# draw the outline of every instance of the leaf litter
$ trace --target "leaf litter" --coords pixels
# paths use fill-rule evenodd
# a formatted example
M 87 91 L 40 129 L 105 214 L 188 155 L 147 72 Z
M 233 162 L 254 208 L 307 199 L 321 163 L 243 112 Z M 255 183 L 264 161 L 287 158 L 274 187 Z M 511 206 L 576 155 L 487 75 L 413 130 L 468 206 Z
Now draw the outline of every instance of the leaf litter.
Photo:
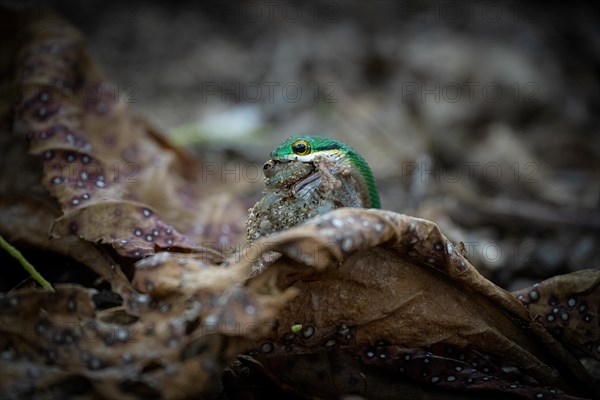
M 17 32 L 20 48 L 3 43 L 10 55 L 10 74 L 1 84 L 11 95 L 3 97 L 2 154 L 7 165 L 32 173 L 31 179 L 13 179 L 2 184 L 0 234 L 16 244 L 63 255 L 94 271 L 123 301 L 117 306 L 105 307 L 96 288 L 75 283 L 55 284 L 56 293 L 22 287 L 0 295 L 0 389 L 3 398 L 41 397 L 186 398 L 194 395 L 257 398 L 266 393 L 325 398 L 355 395 L 370 398 L 410 398 L 443 399 L 487 396 L 491 398 L 590 398 L 598 395 L 599 298 L 600 271 L 586 270 L 552 278 L 528 289 L 510 294 L 483 277 L 467 259 L 462 245 L 451 243 L 433 222 L 385 210 L 339 209 L 317 217 L 299 226 L 261 238 L 239 250 L 234 245 L 244 240 L 245 203 L 227 194 L 228 187 L 208 188 L 200 180 L 202 164 L 170 143 L 151 124 L 133 113 L 123 100 L 112 97 L 111 85 L 91 60 L 80 33 L 59 17 L 15 13 L 2 19 Z M 272 251 L 282 255 L 258 273 L 251 274 L 254 264 Z M 93 87 L 99 95 L 91 98 L 84 93 Z

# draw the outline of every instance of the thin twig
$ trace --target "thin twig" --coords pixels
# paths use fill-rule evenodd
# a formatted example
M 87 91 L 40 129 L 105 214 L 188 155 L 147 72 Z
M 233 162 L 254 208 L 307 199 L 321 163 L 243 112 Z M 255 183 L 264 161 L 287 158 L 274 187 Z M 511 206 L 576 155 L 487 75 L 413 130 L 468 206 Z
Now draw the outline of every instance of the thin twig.
M 0 247 L 4 249 L 13 257 L 19 261 L 19 262 L 32 277 L 44 288 L 50 291 L 54 292 L 54 289 L 51 284 L 42 277 L 32 264 L 28 262 L 18 249 L 17 249 L 9 243 L 0 235 Z

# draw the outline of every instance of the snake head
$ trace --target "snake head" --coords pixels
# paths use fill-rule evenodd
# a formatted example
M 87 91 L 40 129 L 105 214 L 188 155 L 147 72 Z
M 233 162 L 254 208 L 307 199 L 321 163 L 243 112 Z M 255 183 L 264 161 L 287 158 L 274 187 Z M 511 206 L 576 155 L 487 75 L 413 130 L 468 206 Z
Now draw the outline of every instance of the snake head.
M 355 150 L 351 147 L 339 141 L 326 137 L 310 135 L 291 136 L 271 152 L 271 157 L 274 162 L 296 161 L 302 163 L 308 163 L 312 164 L 317 163 L 321 160 L 329 160 L 330 163 L 334 163 L 339 169 L 355 175 L 360 182 L 358 183 L 363 187 L 359 190 L 368 198 L 368 207 L 379 208 L 380 204 L 378 190 L 371 170 L 364 158 Z

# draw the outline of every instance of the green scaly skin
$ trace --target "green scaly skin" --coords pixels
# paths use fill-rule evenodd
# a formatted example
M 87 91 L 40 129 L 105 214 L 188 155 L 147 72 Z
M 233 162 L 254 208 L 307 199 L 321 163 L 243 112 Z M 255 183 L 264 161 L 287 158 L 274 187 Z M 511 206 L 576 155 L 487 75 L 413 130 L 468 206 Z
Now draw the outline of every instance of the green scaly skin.
M 352 169 L 351 173 L 356 172 L 361 179 L 367 192 L 367 197 L 369 201 L 368 207 L 373 208 L 380 208 L 380 201 L 378 191 L 372 171 L 362 156 L 355 150 L 351 147 L 341 142 L 326 137 L 309 135 L 304 135 L 300 136 L 294 136 L 289 138 L 271 153 L 271 158 L 278 161 L 289 160 L 297 160 L 305 162 L 309 162 L 316 156 L 330 157 L 334 159 L 341 157 L 337 162 L 344 165 L 348 165 Z M 292 149 L 292 144 L 299 140 L 306 140 L 310 145 L 310 154 L 303 156 L 295 155 Z

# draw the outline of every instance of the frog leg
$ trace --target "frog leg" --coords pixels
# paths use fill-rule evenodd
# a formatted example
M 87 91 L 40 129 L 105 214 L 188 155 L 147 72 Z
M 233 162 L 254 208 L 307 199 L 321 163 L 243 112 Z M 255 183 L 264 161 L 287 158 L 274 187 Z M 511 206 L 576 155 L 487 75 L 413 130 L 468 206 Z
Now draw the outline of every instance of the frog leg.
M 319 188 L 322 184 L 322 178 L 318 172 L 313 172 L 293 185 L 292 190 L 293 195 L 297 198 L 301 198 L 307 200 L 313 192 Z
M 328 157 L 315 157 L 314 164 L 317 171 L 321 177 L 323 182 L 319 189 L 324 193 L 331 193 L 341 188 L 342 184 L 341 180 L 337 176 L 339 173 L 344 174 L 344 169 L 342 165 L 341 167 L 337 158 L 333 159 Z

